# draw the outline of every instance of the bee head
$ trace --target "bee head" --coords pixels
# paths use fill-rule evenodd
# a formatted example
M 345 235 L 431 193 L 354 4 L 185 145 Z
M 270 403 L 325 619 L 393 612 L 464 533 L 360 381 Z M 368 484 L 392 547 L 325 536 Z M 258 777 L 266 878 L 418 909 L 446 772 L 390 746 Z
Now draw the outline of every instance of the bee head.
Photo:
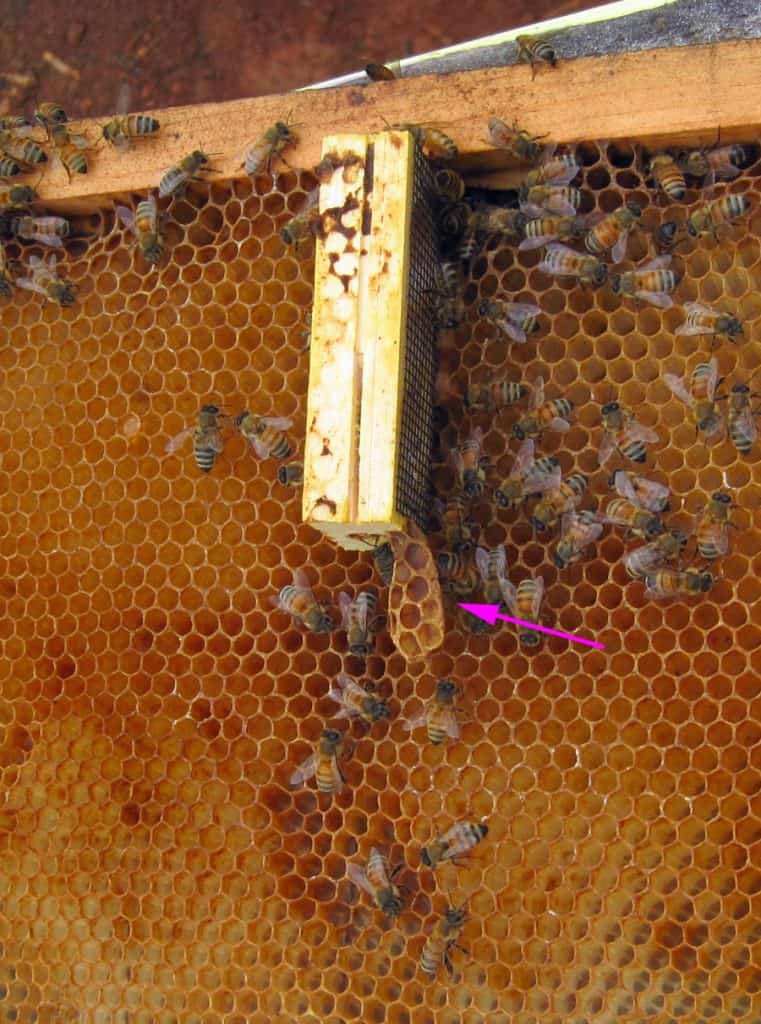
M 240 426 L 243 421 L 249 416 L 248 410 L 242 410 L 239 414 L 235 416 L 234 421 L 236 426 Z M 213 411 L 218 411 L 215 407 Z
M 192 152 L 191 157 L 197 164 L 202 165 L 208 162 L 209 158 L 201 149 L 197 149 Z
M 421 859 L 424 865 L 428 867 L 432 867 L 430 855 L 427 847 L 423 847 L 421 855 Z
M 599 263 L 595 269 L 593 275 L 592 274 L 593 283 L 600 285 L 604 284 L 608 277 L 608 269 L 606 264 Z
M 335 748 L 341 741 L 341 734 L 339 731 L 331 729 L 324 729 L 321 734 L 321 739 L 327 744 Z
M 652 516 L 647 523 L 645 531 L 648 537 L 655 537 L 660 535 L 666 531 L 666 527 L 657 516 Z
M 493 304 L 491 300 L 485 299 L 479 303 L 478 312 L 480 316 L 485 316 L 489 315 L 490 310 Z
M 208 404 L 201 407 L 201 412 L 206 413 L 214 414 L 215 415 L 219 413 L 219 409 L 216 405 Z
M 691 221 L 693 220 L 688 220 L 687 224 L 687 228 L 688 234 L 694 237 L 697 237 L 699 232 L 697 226 Z
M 620 292 L 621 286 L 621 275 L 617 274 L 611 276 L 610 281 L 610 286 L 612 291 L 616 294 Z
M 748 394 L 750 393 L 750 389 L 748 385 L 744 384 L 736 385 L 732 387 L 732 393 Z
M 539 645 L 540 641 L 539 635 L 533 631 L 527 631 L 520 634 L 520 641 L 524 646 L 531 647 L 535 647 Z
M 519 423 L 515 423 L 513 427 L 513 436 L 520 440 L 525 440 L 525 433 L 523 429 Z
M 737 318 L 731 318 L 728 328 L 728 333 L 730 336 L 739 335 L 744 338 L 744 331 L 742 323 Z
M 712 574 L 708 572 L 700 573 L 699 583 L 701 592 L 706 592 L 710 590 L 713 584 L 713 579 Z
M 638 218 L 642 216 L 642 208 L 638 203 L 634 202 L 630 202 L 626 204 L 626 209 L 634 216 Z
M 609 488 L 614 488 L 616 485 L 616 479 L 619 472 L 622 472 L 619 470 L 615 470 L 610 476 L 607 483 Z M 606 410 L 603 407 L 603 414 Z
M 390 716 L 390 710 L 385 700 L 372 698 L 369 705 L 370 716 L 374 722 L 383 719 L 388 719 Z
M 467 915 L 464 908 L 453 908 L 451 907 L 447 909 L 445 916 L 447 924 L 452 928 L 459 928 L 465 920 Z
M 731 504 L 731 496 L 725 492 L 715 492 L 712 496 L 712 500 L 719 502 L 723 504 Z
M 546 528 L 545 523 L 539 518 L 532 516 L 531 523 L 532 521 L 532 526 L 536 531 L 543 532 Z
M 682 530 L 677 528 L 671 530 L 671 534 L 679 543 L 680 547 L 684 547 L 686 545 L 689 538 L 689 535 Z
M 552 554 L 553 561 L 557 568 L 561 569 L 565 569 L 568 564 L 565 557 L 561 552 L 559 545 L 557 550 Z
M 437 699 L 441 701 L 446 700 L 454 696 L 456 689 L 456 684 L 451 680 L 446 679 L 437 683 L 436 692 Z

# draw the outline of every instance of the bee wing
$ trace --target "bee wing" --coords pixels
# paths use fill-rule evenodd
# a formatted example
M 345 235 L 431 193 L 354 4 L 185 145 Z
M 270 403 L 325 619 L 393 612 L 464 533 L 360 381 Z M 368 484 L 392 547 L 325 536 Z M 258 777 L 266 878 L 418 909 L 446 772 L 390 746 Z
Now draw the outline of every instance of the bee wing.
M 118 88 L 116 102 L 116 113 L 121 116 L 128 113 L 131 100 L 131 86 L 126 82 L 122 82 Z
M 625 473 L 618 471 L 615 475 L 614 486 L 617 493 L 621 496 L 635 505 L 640 506 L 640 502 L 635 489 L 630 479 Z
M 374 899 L 375 897 L 375 891 L 368 878 L 365 869 L 361 866 L 350 862 L 347 865 L 347 875 L 352 882 L 367 893 Z
M 261 417 L 261 421 L 266 425 L 275 429 L 284 430 L 292 426 L 292 420 L 284 417 Z
M 495 324 L 508 335 L 511 339 L 517 343 L 524 343 L 528 340 L 525 332 L 522 328 L 507 318 L 502 318 L 498 320 L 495 320 Z
M 570 201 L 559 194 L 554 194 L 549 196 L 545 204 L 545 209 L 555 214 L 562 216 L 573 216 L 576 212 L 576 208 Z
M 424 707 L 413 719 L 407 719 L 402 722 L 402 726 L 406 731 L 410 732 L 417 728 L 421 727 L 427 723 L 427 711 Z
M 686 404 L 692 406 L 692 398 L 685 386 L 682 379 L 673 374 L 667 373 L 662 378 L 672 392 Z
M 547 179 L 546 184 L 552 186 L 567 186 L 576 176 L 579 170 L 579 165 L 575 163 L 568 164 L 560 171 Z
M 671 264 L 671 254 L 663 254 L 655 257 L 643 266 L 637 267 L 637 273 L 643 273 L 666 268 Z
M 636 491 L 639 505 L 644 508 L 650 511 L 657 512 L 662 511 L 668 502 L 670 495 L 670 490 L 667 486 L 655 481 L 646 481 L 647 487 Z
M 701 325 L 689 324 L 685 322 L 677 327 L 674 333 L 677 335 L 701 335 L 707 333 L 707 329 Z
M 712 358 L 708 365 L 708 375 L 707 392 L 708 398 L 712 400 L 714 396 L 718 379 L 718 363 L 716 358 Z
M 32 278 L 17 278 L 15 284 L 19 287 L 26 290 L 37 292 L 43 296 L 47 295 L 45 288 L 39 284 Z
M 693 312 L 715 317 L 717 314 L 715 310 L 699 302 L 685 302 L 683 308 L 689 313 Z
M 533 384 L 532 396 L 530 402 L 530 409 L 534 410 L 540 407 L 544 402 L 544 381 L 543 377 L 539 376 L 534 379 Z
M 475 551 L 475 560 L 477 568 L 484 582 L 486 582 L 488 575 L 488 553 L 483 547 L 477 547 Z
M 598 456 L 598 461 L 601 466 L 608 460 L 615 449 L 615 439 L 613 435 L 606 431 L 601 441 Z
M 507 314 L 510 319 L 518 318 L 521 320 L 531 316 L 537 316 L 542 312 L 539 306 L 529 303 L 507 303 Z
M 448 708 L 446 713 L 443 719 L 443 723 L 447 734 L 450 738 L 455 740 L 460 738 L 461 732 L 460 725 L 455 712 L 452 708 Z
M 521 444 L 516 454 L 512 467 L 511 473 L 523 477 L 530 469 L 534 461 L 535 446 L 533 439 L 525 439 Z
M 506 571 L 507 563 L 506 552 L 504 546 L 500 545 L 496 550 L 495 559 L 495 570 L 499 578 L 503 578 Z
M 165 449 L 166 453 L 174 453 L 188 438 L 192 436 L 194 432 L 194 428 L 187 428 L 176 435 L 166 444 Z
M 293 583 L 300 591 L 308 593 L 311 598 L 314 599 L 314 595 L 312 591 L 311 585 L 307 576 L 303 569 L 299 568 L 293 571 Z
M 520 202 L 520 210 L 532 219 L 537 219 L 544 216 L 546 212 L 544 208 L 535 204 L 526 202 Z
M 317 755 L 313 753 L 307 757 L 305 761 L 298 767 L 294 770 L 289 779 L 289 785 L 294 786 L 301 785 L 315 774 L 317 766 Z
M 525 495 L 539 493 L 561 486 L 562 472 L 560 466 L 556 466 L 550 471 L 541 468 L 534 464 L 523 478 L 523 490 Z
M 516 605 L 517 593 L 515 586 L 507 578 L 502 578 L 500 581 L 500 586 L 505 604 L 510 610 L 513 615 L 515 615 L 515 609 Z
M 249 436 L 248 439 L 250 444 L 253 449 L 256 456 L 261 459 L 267 458 L 270 454 L 270 450 L 266 442 L 261 438 L 254 436 Z
M 564 432 L 570 429 L 571 424 L 566 420 L 560 417 L 556 417 L 548 423 L 549 428 L 560 432 Z
M 547 245 L 557 238 L 557 234 L 546 234 L 544 235 L 535 235 L 523 238 L 518 247 L 519 250 L 532 250 Z
M 538 574 L 535 579 L 535 583 L 536 587 L 532 603 L 532 620 L 537 621 L 539 617 L 540 607 L 542 602 L 544 591 L 544 578 Z
M 77 134 L 69 134 L 69 141 L 79 149 L 87 149 L 90 145 L 89 140 L 85 136 Z
M 665 292 L 656 292 L 641 290 L 635 290 L 634 295 L 638 298 L 648 302 L 660 308 L 669 308 L 673 306 L 673 299 L 671 295 Z
M 117 204 L 116 209 L 117 216 L 124 226 L 133 231 L 135 230 L 135 220 L 133 211 L 126 207 Z
M 618 239 L 614 245 L 611 252 L 612 258 L 614 263 L 622 262 L 625 258 L 629 233 L 629 229 L 624 229 L 621 233 Z
M 339 606 L 341 613 L 343 627 L 347 628 L 349 623 L 348 618 L 353 600 L 347 592 L 339 592 L 338 598 Z

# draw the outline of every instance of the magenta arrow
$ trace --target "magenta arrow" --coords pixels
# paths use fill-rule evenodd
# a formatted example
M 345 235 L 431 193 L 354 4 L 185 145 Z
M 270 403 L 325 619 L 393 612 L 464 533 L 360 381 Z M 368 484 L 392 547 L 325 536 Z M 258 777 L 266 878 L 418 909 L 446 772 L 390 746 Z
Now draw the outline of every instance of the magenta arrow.
M 499 605 L 459 603 L 460 607 L 471 614 L 484 620 L 491 625 L 495 624 L 498 619 L 510 622 L 530 629 L 566 639 L 581 644 L 599 649 L 605 649 L 604 644 L 574 635 L 508 616 L 499 613 Z

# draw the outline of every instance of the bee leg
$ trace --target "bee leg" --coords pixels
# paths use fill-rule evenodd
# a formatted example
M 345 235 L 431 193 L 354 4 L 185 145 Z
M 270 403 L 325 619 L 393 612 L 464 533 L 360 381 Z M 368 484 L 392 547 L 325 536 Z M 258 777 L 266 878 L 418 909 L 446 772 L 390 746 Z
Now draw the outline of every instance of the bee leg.
M 469 951 L 464 947 L 463 947 L 458 943 L 455 941 L 456 942 L 452 942 L 452 946 L 456 948 L 466 955 L 469 955 Z
M 447 950 L 443 955 L 443 962 L 447 972 L 451 975 L 454 973 L 450 955 Z

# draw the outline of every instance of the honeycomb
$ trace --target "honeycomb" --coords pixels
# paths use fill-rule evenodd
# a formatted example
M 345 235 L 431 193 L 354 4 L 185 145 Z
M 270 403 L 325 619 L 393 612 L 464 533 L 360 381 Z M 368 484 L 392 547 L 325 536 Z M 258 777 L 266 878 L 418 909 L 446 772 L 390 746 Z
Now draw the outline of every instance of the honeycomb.
M 0 1016 L 7 1021 L 244 1024 L 617 1024 L 646 1021 L 757 1024 L 761 1013 L 761 741 L 761 562 L 759 449 L 742 459 L 727 442 L 700 444 L 660 375 L 683 372 L 708 341 L 675 336 L 682 300 L 723 301 L 745 319 L 750 341 L 717 348 L 722 374 L 749 377 L 757 364 L 761 287 L 759 164 L 728 187 L 753 196 L 752 216 L 717 242 L 709 238 L 679 248 L 686 277 L 668 311 L 548 279 L 535 269 L 539 258 L 490 241 L 473 266 L 464 328 L 442 340 L 442 365 L 458 387 L 496 374 L 545 375 L 549 394 L 566 393 L 579 411 L 567 435 L 545 434 L 539 449 L 593 476 L 598 497 L 606 474 L 595 472 L 600 403 L 613 390 L 662 436 L 647 464 L 673 488 L 674 521 L 688 520 L 708 492 L 727 485 L 740 507 L 719 583 L 704 599 L 658 605 L 626 580 L 621 533 L 607 531 L 593 558 L 559 573 L 521 515 L 477 506 L 483 544 L 506 543 L 512 580 L 541 571 L 551 626 L 604 641 L 605 651 L 584 650 L 553 637 L 527 657 L 510 625 L 472 635 L 450 614 L 444 646 L 411 669 L 384 632 L 364 664 L 348 656 L 345 633 L 308 634 L 267 602 L 303 566 L 321 602 L 371 585 L 386 599 L 369 554 L 341 551 L 300 521 L 300 495 L 278 484 L 276 461 L 257 461 L 233 434 L 209 476 L 197 472 L 189 445 L 167 456 L 165 442 L 191 423 L 204 400 L 293 419 L 292 440 L 303 439 L 308 357 L 304 332 L 311 297 L 312 249 L 285 250 L 277 231 L 314 183 L 304 174 L 200 188 L 175 205 L 166 263 L 148 269 L 109 212 L 98 217 L 89 246 L 71 244 L 65 275 L 78 285 L 78 303 L 66 311 L 23 292 L 1 307 L 0 394 Z M 369 680 L 390 704 L 391 718 L 371 727 L 344 722 L 352 747 L 342 766 L 348 786 L 330 800 L 287 782 L 337 708 L 326 694 L 338 671 Z M 650 201 L 635 148 L 581 146 L 584 183 L 599 210 L 641 196 L 647 223 L 682 211 Z M 436 747 L 403 729 L 446 676 L 462 687 L 462 739 Z M 347 878 L 347 862 L 365 863 L 373 845 L 387 852 L 407 901 L 398 919 L 385 919 Z M 475 314 L 480 299 L 503 293 L 536 300 L 543 311 L 541 333 L 512 348 Z M 425 939 L 449 904 L 469 910 L 452 976 L 427 980 L 417 964 Z M 459 866 L 421 869 L 421 847 L 455 821 L 488 821 L 490 834 Z M 485 452 L 507 469 L 511 409 L 486 421 Z M 461 403 L 450 399 L 442 443 L 468 426 Z M 643 257 L 648 236 L 638 231 L 629 242 L 630 258 Z

